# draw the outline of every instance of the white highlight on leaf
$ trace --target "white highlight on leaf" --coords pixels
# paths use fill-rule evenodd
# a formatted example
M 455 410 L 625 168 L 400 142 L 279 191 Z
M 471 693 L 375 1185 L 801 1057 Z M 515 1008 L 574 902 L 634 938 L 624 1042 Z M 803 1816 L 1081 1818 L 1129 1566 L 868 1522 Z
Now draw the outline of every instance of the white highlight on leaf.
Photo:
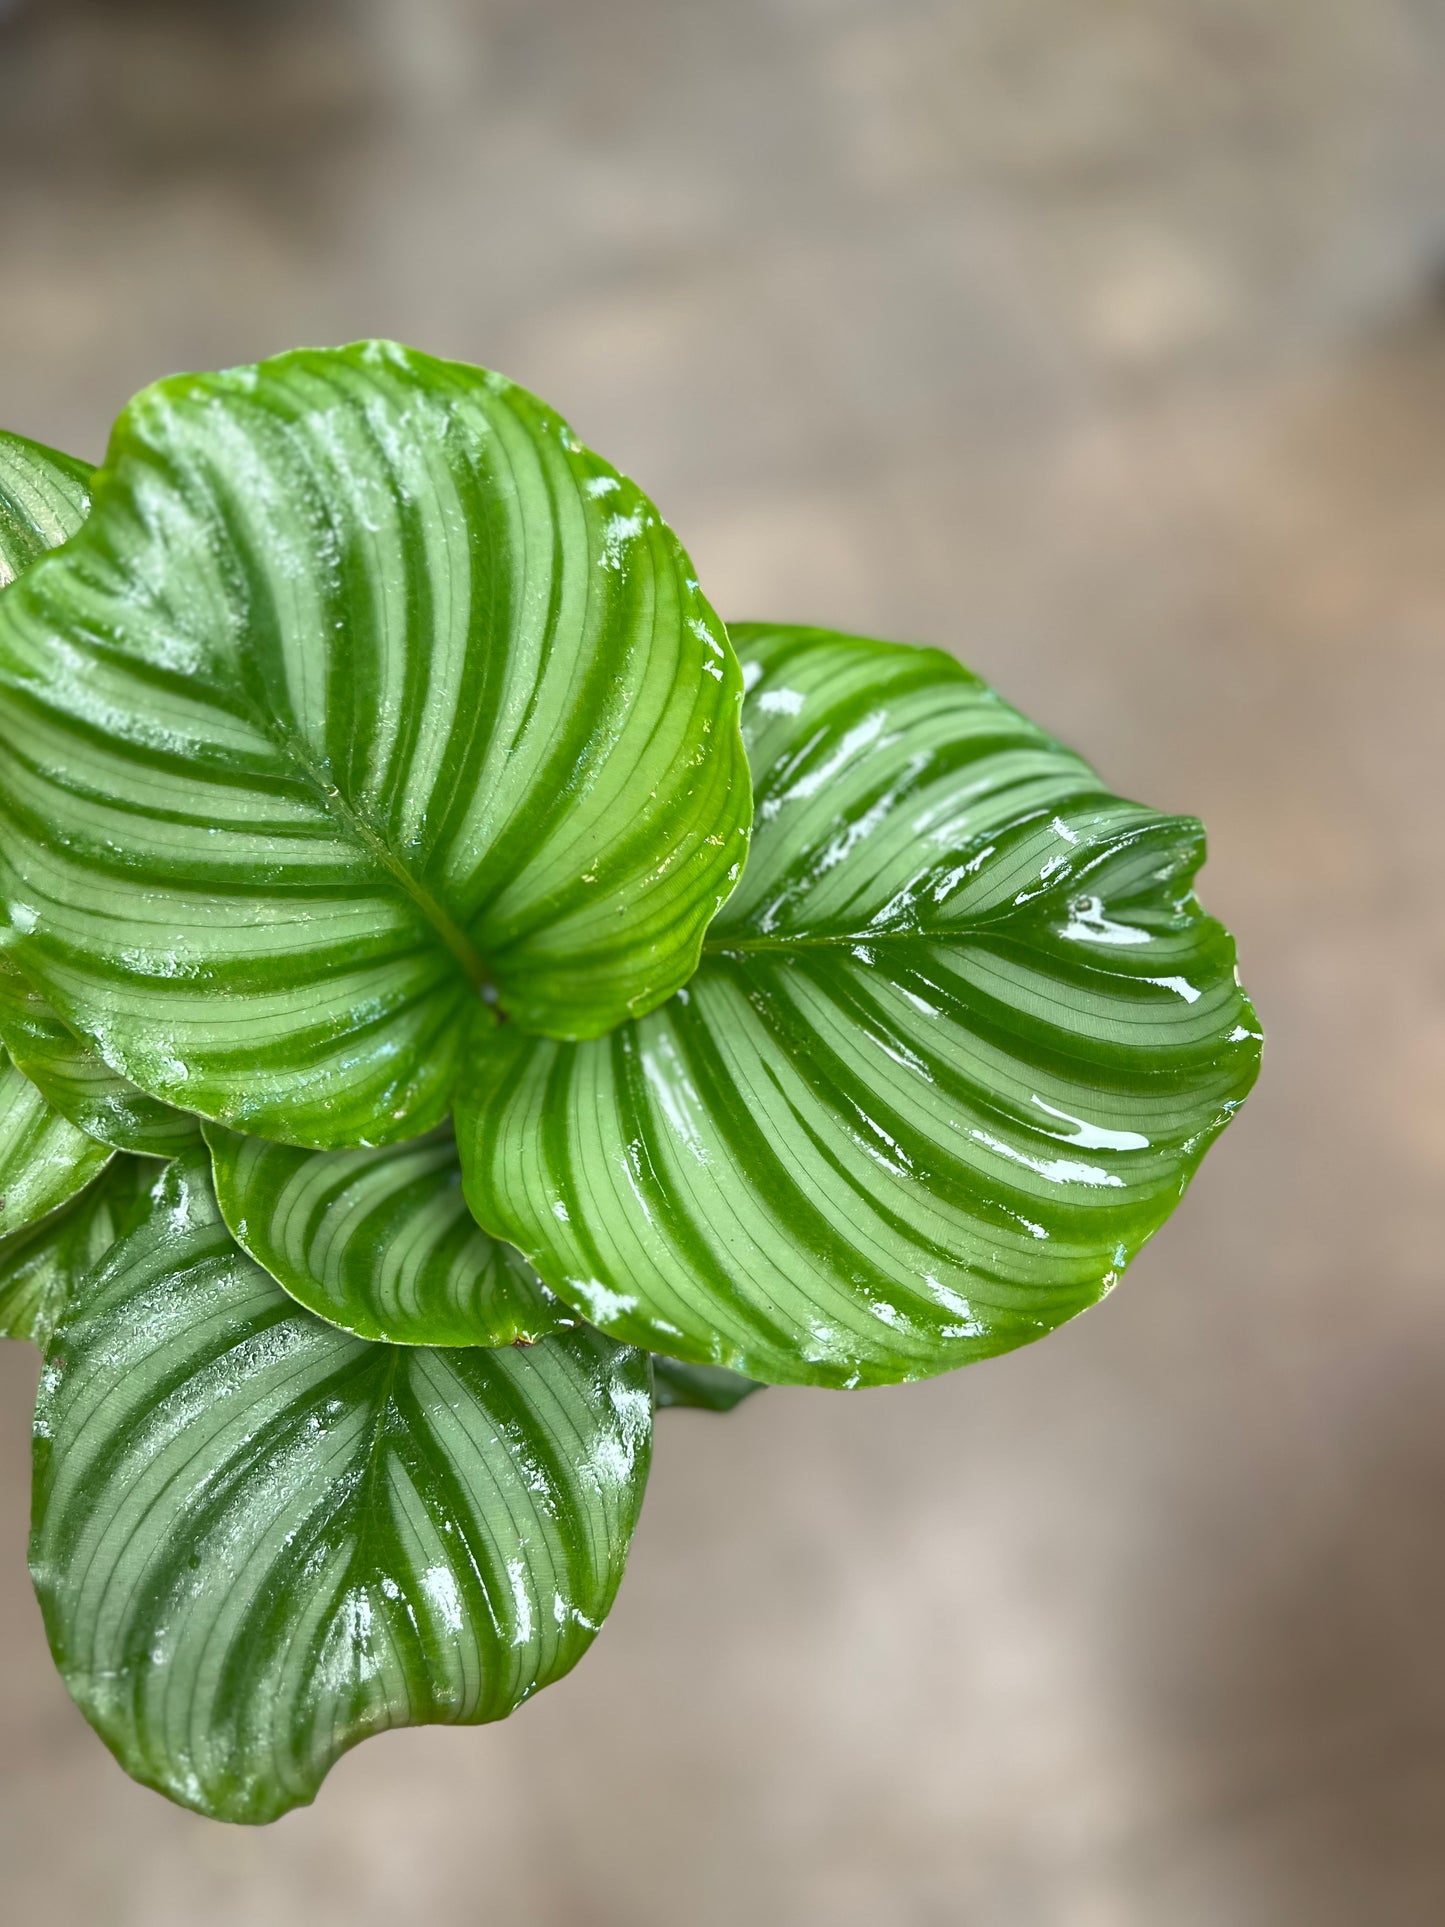
M 364 1590 L 355 1589 L 346 1593 L 341 1603 L 340 1625 L 345 1649 L 352 1655 L 357 1679 L 364 1682 L 374 1678 L 380 1669 L 380 1660 L 372 1649 L 371 1640 L 373 1617 L 371 1599 Z
M 438 1564 L 428 1568 L 421 1574 L 421 1586 L 447 1629 L 453 1632 L 460 1632 L 463 1622 L 462 1603 L 453 1573 L 448 1567 Z M 516 1599 L 516 1580 L 513 1576 L 513 1592 Z M 530 1632 L 530 1598 L 527 1602 Z M 508 1571 L 511 1578 L 513 1570 L 509 1563 Z
M 1124 1179 L 1103 1169 L 1068 1159 L 1042 1159 L 1031 1156 L 984 1131 L 975 1128 L 969 1133 L 973 1138 L 995 1152 L 1055 1183 L 1078 1183 L 1096 1187 L 1123 1187 Z
M 704 1165 L 710 1161 L 708 1149 L 699 1134 L 695 1120 L 695 1112 L 701 1109 L 700 1101 L 687 1075 L 683 1062 L 667 1037 L 659 1037 L 655 1049 L 644 1049 L 641 1054 L 642 1067 L 651 1096 L 686 1149 L 697 1164 Z
M 1181 976 L 1143 978 L 1143 980 L 1158 987 L 1172 991 L 1190 1004 L 1197 1002 L 1203 993 Z
M 795 716 L 801 712 L 806 699 L 803 692 L 785 688 L 779 688 L 764 693 L 758 700 L 757 708 L 765 713 Z
M 595 1322 L 601 1323 L 624 1316 L 637 1308 L 636 1296 L 617 1293 L 596 1279 L 569 1278 L 568 1287 L 582 1295 Z
M 883 732 L 887 719 L 885 711 L 875 711 L 847 732 L 833 753 L 817 768 L 790 786 L 783 796 L 782 801 L 808 800 L 816 795 L 864 749 L 877 743 Z
M 1052 1105 L 1036 1094 L 1031 1094 L 1032 1103 L 1050 1116 L 1075 1126 L 1069 1140 L 1081 1148 L 1120 1150 L 1132 1150 L 1148 1148 L 1150 1144 L 1148 1137 L 1137 1132 L 1115 1130 L 1092 1124 Z
M 511 1642 L 515 1648 L 528 1644 L 532 1638 L 534 1621 L 531 1595 L 527 1587 L 525 1562 L 520 1558 L 507 1560 L 507 1571 L 517 1623 Z
M 1071 906 L 1071 920 L 1063 927 L 1062 936 L 1072 941 L 1110 944 L 1115 946 L 1146 944 L 1152 940 L 1148 931 L 1112 920 L 1105 916 L 1102 899 L 1096 896 L 1078 898 Z
M 620 571 L 624 565 L 624 550 L 642 534 L 645 524 L 641 513 L 635 513 L 629 516 L 615 515 L 609 518 L 603 529 L 604 552 L 597 560 L 600 567 L 613 571 Z

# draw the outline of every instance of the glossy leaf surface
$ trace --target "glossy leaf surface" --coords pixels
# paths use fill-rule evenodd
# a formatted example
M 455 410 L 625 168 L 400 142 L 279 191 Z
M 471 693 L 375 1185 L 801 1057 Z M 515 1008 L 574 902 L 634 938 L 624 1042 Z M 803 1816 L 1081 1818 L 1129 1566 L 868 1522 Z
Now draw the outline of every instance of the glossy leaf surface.
M 61 1020 L 50 1004 L 0 957 L 0 1036 L 14 1063 L 34 1083 L 49 1104 L 91 1137 L 114 1147 L 146 1155 L 166 1157 L 200 1148 L 201 1140 L 197 1120 L 149 1095 L 108 1067 L 94 1050 Z
M 1236 981 L 1232 939 L 1199 908 L 1191 883 L 1205 851 L 1200 826 L 1114 798 L 1086 767 L 944 654 L 809 630 L 733 630 L 751 685 L 744 718 L 758 807 L 752 854 L 741 886 L 711 929 L 699 973 L 668 1006 L 600 1041 L 571 1047 L 501 1032 L 479 1044 L 457 1114 L 469 1198 L 482 1224 L 521 1247 L 551 1286 L 614 1336 L 772 1381 L 847 1385 L 922 1377 L 1032 1340 L 1097 1300 L 1174 1206 L 1206 1148 L 1253 1084 L 1261 1045 L 1255 1018 Z
M 84 1189 L 112 1157 L 112 1150 L 85 1134 L 46 1101 L 34 1084 L 0 1050 L 0 1237 L 16 1232 L 49 1214 Z
M 154 1096 L 259 1135 L 322 1148 L 403 1140 L 446 1112 L 461 1032 L 481 996 L 497 996 L 514 1023 L 553 1035 L 593 1035 L 662 1000 L 691 973 L 704 926 L 739 870 L 750 816 L 736 662 L 676 540 L 636 488 L 577 442 L 557 415 L 500 378 L 379 343 L 163 382 L 135 398 L 117 424 L 87 522 L 62 552 L 40 559 L 0 597 L 0 885 L 14 958 L 66 1022 L 96 1044 L 108 1065 Z
M 764 1388 L 758 1382 L 722 1368 L 703 1364 L 686 1363 L 659 1355 L 653 1355 L 654 1401 L 657 1409 L 688 1408 L 720 1413 L 730 1412 L 753 1393 Z
M 66 541 L 81 525 L 88 510 L 91 469 L 75 459 L 11 433 L 0 431 L 0 588 L 8 584 L 42 554 Z
M 41 1221 L 0 1240 L 0 1336 L 29 1341 L 44 1349 L 77 1281 L 107 1254 L 112 1244 L 143 1214 L 147 1194 L 160 1168 L 151 1158 L 117 1156 L 84 1191 Z
M 160 1156 L 198 1147 L 198 1125 L 117 1075 L 67 1026 L 12 966 L 0 962 L 0 1036 L 12 1059 L 53 1107 L 91 1136 L 118 1148 Z M 77 531 L 89 511 L 93 470 L 75 459 L 0 430 L 0 587 Z
M 295 1299 L 320 1316 L 364 1338 L 403 1344 L 491 1346 L 533 1341 L 576 1320 L 545 1288 L 519 1252 L 488 1237 L 471 1218 L 462 1193 L 460 1167 L 450 1126 L 399 1146 L 331 1152 L 308 1151 L 243 1136 L 208 1125 L 218 1200 L 232 1235 Z
M 37 1408 L 33 1572 L 56 1662 L 83 1711 L 130 1773 L 181 1803 L 226 1820 L 261 1822 L 311 1798 L 334 1759 L 360 1739 L 395 1725 L 495 1720 L 576 1663 L 612 1603 L 640 1503 L 650 1447 L 648 1359 L 585 1328 L 528 1347 L 450 1351 L 367 1345 L 310 1316 L 232 1242 L 216 1207 L 204 1162 L 175 1161 L 156 1185 L 149 1217 L 83 1282 L 50 1350 Z

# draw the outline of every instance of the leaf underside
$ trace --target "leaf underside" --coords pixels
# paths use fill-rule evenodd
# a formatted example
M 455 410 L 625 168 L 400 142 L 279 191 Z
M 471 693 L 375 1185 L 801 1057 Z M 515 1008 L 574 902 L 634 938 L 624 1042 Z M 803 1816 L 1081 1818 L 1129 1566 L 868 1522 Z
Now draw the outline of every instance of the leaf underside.
M 366 1345 L 309 1315 L 233 1243 L 220 1217 L 203 1160 L 176 1160 L 156 1184 L 148 1216 L 78 1288 L 50 1349 L 37 1408 L 32 1570 L 54 1655 L 72 1695 L 128 1772 L 183 1804 L 218 1818 L 259 1823 L 310 1799 L 338 1755 L 366 1736 L 396 1725 L 496 1720 L 576 1663 L 613 1601 L 642 1497 L 650 1447 L 649 1359 L 590 1330 L 566 1330 L 530 1348 L 447 1350 Z
M 708 1365 L 689 1363 L 654 1354 L 654 1402 L 657 1409 L 687 1408 L 719 1413 L 729 1412 L 752 1394 L 764 1388 L 758 1383 L 726 1369 Z
M 233 1236 L 300 1304 L 360 1337 L 393 1343 L 447 1346 L 529 1343 L 576 1320 L 547 1290 L 519 1252 L 486 1236 L 467 1211 L 453 1132 L 448 1126 L 400 1146 L 325 1152 L 267 1143 L 210 1125 L 206 1128 L 219 1204 Z
M 522 1248 L 551 1288 L 619 1339 L 768 1381 L 850 1385 L 924 1377 L 1030 1341 L 1097 1300 L 1174 1206 L 1206 1148 L 1247 1093 L 1258 1070 L 1259 1027 L 1236 979 L 1232 939 L 1199 908 L 1191 883 L 1205 851 L 1199 825 L 1119 800 L 1082 764 L 942 653 L 804 629 L 733 629 L 750 688 L 743 715 L 758 810 L 751 853 L 741 886 L 710 929 L 699 972 L 668 1005 L 599 1040 L 570 1045 L 499 1030 L 478 1040 L 459 1094 L 457 1124 L 469 1199 L 483 1225 Z
M 595 1035 L 666 998 L 691 972 L 705 925 L 739 873 L 750 813 L 736 662 L 676 540 L 637 489 L 578 443 L 558 416 L 500 378 L 375 342 L 160 383 L 133 400 L 116 427 L 88 519 L 61 551 L 37 560 L 0 598 L 0 880 L 10 953 L 27 979 L 114 1070 L 155 1097 L 264 1137 L 321 1148 L 405 1140 L 440 1121 L 478 998 L 496 997 L 515 1024 L 557 1036 Z

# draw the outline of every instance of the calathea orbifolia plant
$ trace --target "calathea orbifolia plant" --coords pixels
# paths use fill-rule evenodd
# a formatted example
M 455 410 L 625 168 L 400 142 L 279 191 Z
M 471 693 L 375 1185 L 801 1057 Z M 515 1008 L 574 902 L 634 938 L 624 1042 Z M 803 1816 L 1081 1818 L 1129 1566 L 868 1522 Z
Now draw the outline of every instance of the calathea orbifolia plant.
M 1099 1299 L 1166 1215 L 1256 1074 L 1260 1040 L 1226 934 L 1195 902 L 1200 828 L 1129 803 L 946 655 L 821 630 L 721 624 L 652 504 L 530 395 L 482 371 L 375 343 L 158 384 L 125 409 L 99 472 L 13 437 L 0 442 L 0 1313 L 46 1354 L 36 1413 L 32 1568 L 53 1652 L 71 1693 L 129 1773 L 205 1814 L 262 1822 L 309 1798 L 342 1750 L 389 1725 L 497 1719 L 576 1663 L 613 1601 L 642 1499 L 655 1405 L 730 1406 L 757 1382 L 852 1387 L 926 1377 L 1030 1341 Z

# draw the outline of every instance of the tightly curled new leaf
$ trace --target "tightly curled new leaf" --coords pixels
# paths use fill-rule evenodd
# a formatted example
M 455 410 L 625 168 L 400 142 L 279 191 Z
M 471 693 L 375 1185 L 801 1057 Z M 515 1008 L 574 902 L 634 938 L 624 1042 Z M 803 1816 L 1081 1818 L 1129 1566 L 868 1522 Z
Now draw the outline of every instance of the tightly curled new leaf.
M 161 383 L 135 399 L 118 422 L 85 526 L 0 595 L 0 889 L 14 961 L 113 1069 L 156 1097 L 260 1135 L 321 1148 L 404 1140 L 445 1113 L 461 1034 L 482 992 L 497 995 L 515 1024 L 554 1036 L 592 1036 L 662 1000 L 691 974 L 704 927 L 739 872 L 750 814 L 736 662 L 679 546 L 645 498 L 532 397 L 483 372 L 375 343 Z
M 176 1161 L 157 1184 L 148 1218 L 82 1283 L 50 1349 L 38 1404 L 32 1568 L 54 1654 L 71 1693 L 129 1772 L 185 1805 L 227 1820 L 262 1822 L 310 1799 L 335 1758 L 360 1739 L 394 1725 L 496 1720 L 577 1662 L 613 1600 L 640 1505 L 650 1449 L 649 1360 L 586 1329 L 566 1331 L 526 1349 L 447 1351 L 365 1344 L 312 1317 L 234 1245 L 218 1213 L 204 1162 Z
M 67 540 L 80 527 L 88 510 L 91 472 L 84 463 L 8 432 L 0 431 L 0 588 L 9 583 L 42 554 Z
M 551 1287 L 620 1339 L 774 1381 L 848 1385 L 923 1377 L 1034 1339 L 1098 1299 L 1166 1215 L 1257 1073 L 1260 1035 L 1235 975 L 1233 943 L 1191 892 L 1204 847 L 1200 826 L 1118 800 L 1089 770 L 943 654 L 811 630 L 733 629 L 750 687 L 743 719 L 758 806 L 752 853 L 741 885 L 710 930 L 700 971 L 669 1005 L 601 1040 L 570 1046 L 499 1031 L 479 1041 L 457 1108 L 469 1200 L 483 1225 L 521 1247 Z
M 529 1343 L 574 1321 L 517 1251 L 486 1236 L 466 1210 L 454 1137 L 449 1126 L 404 1145 L 325 1152 L 268 1143 L 209 1125 L 207 1129 L 219 1205 L 234 1237 L 300 1304 L 360 1337 L 393 1343 L 447 1346 Z

